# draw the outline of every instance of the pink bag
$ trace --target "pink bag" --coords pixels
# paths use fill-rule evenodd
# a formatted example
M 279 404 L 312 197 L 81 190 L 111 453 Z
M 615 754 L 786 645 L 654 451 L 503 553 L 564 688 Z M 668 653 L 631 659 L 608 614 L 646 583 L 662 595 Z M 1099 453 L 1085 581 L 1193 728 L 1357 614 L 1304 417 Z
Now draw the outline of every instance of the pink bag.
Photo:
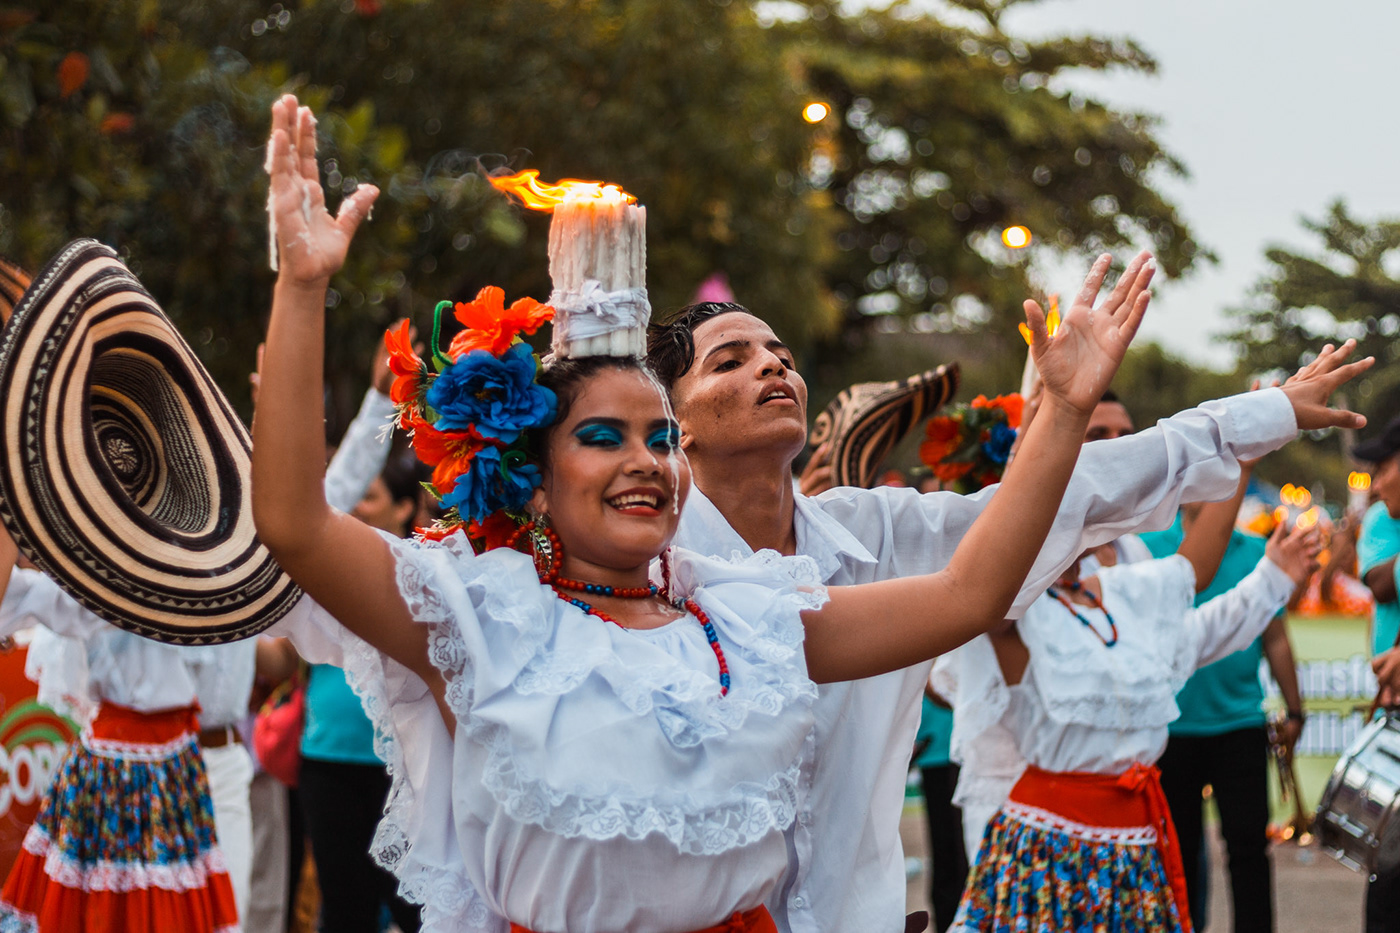
M 276 689 L 264 703 L 255 717 L 252 740 L 254 752 L 263 769 L 289 787 L 297 787 L 301 762 L 300 747 L 305 717 L 306 672 L 303 664 L 294 675 Z

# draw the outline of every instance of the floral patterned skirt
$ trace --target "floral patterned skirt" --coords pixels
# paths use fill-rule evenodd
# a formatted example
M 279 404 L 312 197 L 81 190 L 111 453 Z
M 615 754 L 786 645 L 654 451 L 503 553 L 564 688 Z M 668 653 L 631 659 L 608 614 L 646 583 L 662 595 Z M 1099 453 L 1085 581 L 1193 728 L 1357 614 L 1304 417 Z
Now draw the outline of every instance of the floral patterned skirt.
M 0 894 L 0 933 L 157 933 L 222 933 L 238 929 L 233 890 L 215 837 L 212 804 L 199 746 L 197 718 L 193 709 L 147 714 L 105 703 L 60 768 Z
M 1179 909 L 1161 847 L 1162 827 L 1149 816 L 1145 805 L 1134 800 L 1138 792 L 1115 788 L 1096 788 L 1070 801 L 1062 784 L 1049 793 L 1025 793 L 1025 777 L 987 828 L 951 933 L 1191 933 L 1189 918 Z M 1027 776 L 1037 781 L 1046 772 Z

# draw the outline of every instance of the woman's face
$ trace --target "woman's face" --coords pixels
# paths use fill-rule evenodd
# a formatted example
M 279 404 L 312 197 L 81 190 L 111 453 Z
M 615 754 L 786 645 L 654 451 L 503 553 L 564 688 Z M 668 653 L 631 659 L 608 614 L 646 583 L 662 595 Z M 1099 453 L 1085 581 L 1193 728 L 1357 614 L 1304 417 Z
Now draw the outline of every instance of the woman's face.
M 352 511 L 352 516 L 375 528 L 387 531 L 400 536 L 404 534 L 406 524 L 416 511 L 416 501 L 411 499 L 394 500 L 387 486 L 381 477 L 376 477 L 364 496 Z
M 561 572 L 568 577 L 604 582 L 598 571 L 630 571 L 644 566 L 665 548 L 674 534 L 690 481 L 689 465 L 678 446 L 678 425 L 668 416 L 659 386 L 635 370 L 604 369 L 586 381 L 570 405 L 567 417 L 550 434 L 543 482 L 532 503 L 534 511 L 546 513 L 563 546 L 565 562 Z

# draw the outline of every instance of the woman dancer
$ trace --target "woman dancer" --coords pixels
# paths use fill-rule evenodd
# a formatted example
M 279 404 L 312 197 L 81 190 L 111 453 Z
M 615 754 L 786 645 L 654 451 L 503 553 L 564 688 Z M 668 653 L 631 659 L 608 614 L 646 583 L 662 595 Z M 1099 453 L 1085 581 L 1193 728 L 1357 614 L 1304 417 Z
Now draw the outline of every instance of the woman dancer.
M 331 217 L 323 208 L 312 115 L 288 96 L 274 106 L 269 158 L 279 265 L 254 442 L 254 509 L 260 535 L 285 568 L 325 610 L 292 625 L 303 656 L 342 661 L 375 722 L 395 784 L 376 846 L 410 900 L 424 901 L 424 929 L 536 930 L 542 933 L 774 929 L 762 903 L 787 864 L 782 833 L 797 811 L 792 795 L 811 724 L 812 680 L 863 677 L 931 656 L 999 623 L 1039 550 L 1073 465 L 1089 412 L 1114 372 L 1145 309 L 1150 268 L 1121 283 L 1098 309 L 1092 305 L 1108 263 L 1102 258 L 1053 341 L 1038 305 L 1026 306 L 1049 398 L 1000 491 L 945 571 L 926 577 L 823 592 L 806 561 L 765 552 L 746 563 L 722 563 L 675 551 L 662 564 L 659 587 L 649 582 L 648 567 L 666 548 L 687 490 L 689 474 L 661 393 L 636 360 L 594 358 L 556 363 L 528 385 L 528 348 L 458 355 L 432 386 L 464 384 L 461 394 L 428 395 L 439 422 L 417 424 L 419 454 L 429 438 L 453 499 L 490 540 L 505 505 L 533 516 L 539 563 L 505 546 L 475 557 L 463 533 L 418 544 L 383 536 L 326 507 L 316 477 L 325 289 L 377 192 L 362 187 Z M 789 403 L 787 373 L 775 373 L 774 404 Z M 496 367 L 495 382 L 470 382 L 472 367 Z
M 1276 532 L 1259 566 L 1233 590 L 1193 610 L 1198 578 L 1208 583 L 1220 561 L 1217 529 L 1203 521 L 1171 558 L 1105 567 L 1081 581 L 1077 561 L 1012 629 L 976 640 L 939 660 L 934 682 L 949 693 L 956 709 L 954 743 L 980 767 L 1008 744 L 1025 771 L 986 828 L 953 931 L 1053 930 L 1187 931 L 1191 928 L 1175 833 L 1154 765 L 1166 746 L 1168 724 L 1179 714 L 1174 697 L 1193 671 L 1250 644 L 1316 567 L 1317 531 Z M 1227 530 L 1237 501 L 1224 502 Z

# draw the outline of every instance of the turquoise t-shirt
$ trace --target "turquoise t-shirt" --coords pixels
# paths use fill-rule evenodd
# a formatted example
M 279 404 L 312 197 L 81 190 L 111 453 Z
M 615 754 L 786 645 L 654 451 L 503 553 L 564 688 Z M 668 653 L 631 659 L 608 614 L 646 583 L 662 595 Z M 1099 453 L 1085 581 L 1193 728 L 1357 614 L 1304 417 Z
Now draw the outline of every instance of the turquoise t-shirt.
M 315 760 L 339 763 L 376 765 L 382 763 L 375 754 L 373 744 L 374 728 L 346 680 L 343 670 L 331 665 L 317 664 L 311 666 L 306 691 L 306 708 L 301 750 L 303 757 Z
M 914 762 L 915 766 L 921 768 L 941 767 L 950 764 L 950 744 L 953 721 L 953 712 L 934 703 L 924 695 L 920 724 L 916 736 L 916 746 L 927 740 L 924 750 Z
M 1168 726 L 1170 735 L 1197 736 L 1218 735 L 1241 729 L 1263 726 L 1266 720 L 1262 707 L 1264 692 L 1259 673 L 1260 662 L 1263 656 L 1262 640 L 1257 637 L 1251 645 L 1196 671 L 1177 695 L 1181 716 Z M 1219 569 L 1210 585 L 1195 598 L 1198 606 L 1234 587 L 1250 573 L 1264 556 L 1266 540 L 1258 536 L 1234 529 Z M 1165 531 L 1140 535 L 1155 558 L 1176 554 L 1184 536 L 1179 515 L 1173 526 Z
M 1368 509 L 1363 518 L 1357 548 L 1360 574 L 1363 579 L 1369 570 L 1400 553 L 1400 520 L 1392 519 L 1384 503 L 1378 501 Z M 1378 654 L 1393 647 L 1400 629 L 1400 601 L 1375 604 L 1372 631 L 1372 654 Z M 1400 572 L 1400 561 L 1396 561 L 1396 570 Z M 1400 584 L 1400 574 L 1396 574 L 1397 583 Z

